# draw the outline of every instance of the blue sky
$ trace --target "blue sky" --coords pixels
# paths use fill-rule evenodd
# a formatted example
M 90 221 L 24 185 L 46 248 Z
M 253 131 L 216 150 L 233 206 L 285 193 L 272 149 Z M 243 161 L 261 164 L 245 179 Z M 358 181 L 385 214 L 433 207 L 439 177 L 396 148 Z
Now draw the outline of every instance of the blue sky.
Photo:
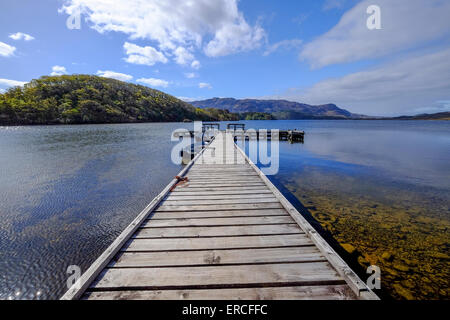
M 254 98 L 280 98 L 314 104 L 334 103 L 353 112 L 374 115 L 391 115 L 446 111 L 450 108 L 450 0 L 380 0 L 368 1 L 346 0 L 303 1 L 245 0 L 195 0 L 189 1 L 167 0 L 15 0 L 0 3 L 0 91 L 49 74 L 98 74 L 156 88 L 187 100 L 217 97 Z M 380 8 L 381 30 L 368 30 L 366 21 L 370 16 L 366 10 L 373 3 Z M 77 17 L 79 12 L 81 29 L 69 29 L 66 24 L 69 17 Z

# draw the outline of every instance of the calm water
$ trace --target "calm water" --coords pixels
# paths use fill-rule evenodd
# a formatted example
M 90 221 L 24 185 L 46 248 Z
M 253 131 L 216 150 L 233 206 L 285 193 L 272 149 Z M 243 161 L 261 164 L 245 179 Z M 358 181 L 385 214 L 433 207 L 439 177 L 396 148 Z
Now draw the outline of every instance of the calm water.
M 171 164 L 170 157 L 171 146 L 170 135 L 173 129 L 178 128 L 177 124 L 127 124 L 121 125 L 60 126 L 46 127 L 0 127 L 0 298 L 6 298 L 19 292 L 16 298 L 33 299 L 40 292 L 40 298 L 58 298 L 64 293 L 67 276 L 65 272 L 68 265 L 79 265 L 84 271 L 137 215 L 164 187 L 180 170 L 179 166 Z
M 19 299 L 58 298 L 66 291 L 67 265 L 79 265 L 84 271 L 133 219 L 163 188 L 181 168 L 170 161 L 171 142 L 170 135 L 173 129 L 186 126 L 182 124 L 128 124 L 122 125 L 61 126 L 45 127 L 0 127 L 0 298 L 14 297 Z M 368 260 L 385 252 L 373 249 L 385 247 L 380 243 L 393 240 L 385 237 L 373 238 L 369 246 L 356 236 L 365 232 L 344 232 L 350 228 L 362 227 L 352 222 L 360 222 L 374 228 L 369 234 L 379 234 L 383 229 L 380 221 L 387 221 L 401 211 L 403 220 L 390 221 L 395 225 L 411 225 L 420 237 L 425 229 L 427 235 L 439 234 L 438 240 L 430 238 L 432 248 L 436 248 L 438 264 L 445 272 L 428 284 L 432 297 L 442 297 L 448 290 L 448 282 L 440 282 L 448 273 L 448 229 L 429 229 L 430 225 L 448 223 L 450 200 L 450 122 L 344 121 L 247 121 L 247 128 L 298 128 L 306 131 L 305 144 L 280 143 L 280 173 L 270 179 L 284 187 L 308 208 L 311 214 L 341 243 L 353 243 L 357 248 L 358 255 Z M 399 296 L 396 292 L 409 287 L 403 282 L 425 272 L 418 266 L 409 270 L 407 276 L 393 267 L 396 262 L 404 264 L 407 259 L 402 256 L 386 263 L 386 270 L 397 270 L 397 276 L 391 282 L 402 287 L 388 287 L 395 297 Z M 397 243 L 407 252 L 411 252 L 404 239 Z M 362 204 L 372 207 L 369 218 Z M 414 291 L 418 285 L 415 279 L 409 289 Z M 332 224 L 326 222 L 337 217 L 341 219 Z M 420 222 L 420 217 L 430 217 L 430 221 Z M 379 214 L 380 220 L 372 218 L 375 211 Z

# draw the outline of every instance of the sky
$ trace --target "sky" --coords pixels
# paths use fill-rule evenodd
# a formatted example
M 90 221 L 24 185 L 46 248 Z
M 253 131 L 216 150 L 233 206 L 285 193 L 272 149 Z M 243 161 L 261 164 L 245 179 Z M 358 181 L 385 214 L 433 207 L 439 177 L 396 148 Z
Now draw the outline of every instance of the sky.
M 158 89 L 187 101 L 218 97 L 282 99 L 312 104 L 334 103 L 354 113 L 391 116 L 450 111 L 450 0 L 444 0 L 307 0 L 83 0 L 15 0 L 0 2 L 0 93 L 13 86 L 22 85 L 43 75 L 80 74 L 91 74 L 109 77 Z

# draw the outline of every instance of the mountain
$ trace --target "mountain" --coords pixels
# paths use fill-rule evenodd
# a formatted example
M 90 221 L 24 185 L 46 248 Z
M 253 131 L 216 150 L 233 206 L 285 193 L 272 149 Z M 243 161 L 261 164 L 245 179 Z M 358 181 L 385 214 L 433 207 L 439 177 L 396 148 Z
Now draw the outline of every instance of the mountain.
M 179 122 L 189 120 L 220 121 L 239 120 L 238 115 L 232 114 L 225 110 L 196 108 L 189 104 L 163 92 L 146 87 L 117 80 L 89 75 L 64 75 L 62 76 L 44 76 L 21 87 L 10 88 L 6 93 L 0 95 L 0 125 L 58 124 L 112 123 L 155 122 Z
M 239 100 L 232 98 L 214 98 L 206 100 L 190 102 L 193 105 L 200 108 L 215 108 L 229 111 L 233 113 L 263 113 L 272 115 L 275 119 L 341 119 L 364 118 L 363 116 L 353 114 L 346 110 L 340 108 L 333 104 L 317 105 L 311 105 L 283 100 L 268 100 L 246 99 Z
M 4 93 L 0 95 L 0 125 L 64 124 L 107 123 L 162 122 L 175 122 L 201 120 L 206 121 L 236 121 L 242 119 L 250 120 L 267 119 L 365 119 L 450 119 L 450 113 L 446 112 L 430 115 L 426 114 L 415 116 L 408 116 L 393 118 L 370 117 L 353 114 L 332 104 L 320 105 L 316 106 L 282 100 L 263 100 L 249 99 L 239 100 L 231 98 L 217 98 L 201 101 L 196 101 L 189 104 L 163 92 L 143 86 L 112 79 L 89 75 L 64 75 L 62 76 L 46 76 L 33 80 L 22 87 L 11 88 Z
M 450 112 L 439 112 L 441 113 L 427 114 L 421 114 L 413 116 L 403 116 L 392 118 L 390 119 L 399 120 L 450 120 Z

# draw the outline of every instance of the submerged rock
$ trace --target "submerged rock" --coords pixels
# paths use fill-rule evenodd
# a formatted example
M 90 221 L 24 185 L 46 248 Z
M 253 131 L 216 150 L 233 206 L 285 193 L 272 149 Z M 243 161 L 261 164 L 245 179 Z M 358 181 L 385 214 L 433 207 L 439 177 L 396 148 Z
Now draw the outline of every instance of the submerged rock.
M 381 257 L 382 257 L 383 260 L 388 261 L 389 261 L 389 262 L 393 260 L 393 256 L 389 251 L 388 253 L 387 251 L 383 253 Z
M 405 272 L 409 271 L 409 267 L 408 266 L 401 263 L 394 263 L 393 265 L 394 269 Z
M 357 258 L 359 264 L 364 267 L 367 267 L 371 264 L 362 256 L 358 256 L 358 260 Z
M 402 286 L 399 284 L 394 284 L 393 287 L 398 295 L 404 298 L 405 299 L 409 300 L 413 300 L 414 298 L 414 297 L 410 292 L 410 291 L 406 289 Z
M 432 253 L 430 256 L 437 259 L 441 259 L 448 260 L 449 258 L 450 257 L 446 254 L 439 252 L 434 252 L 436 253 Z
M 356 249 L 353 245 L 346 243 L 341 244 L 341 246 L 350 254 L 354 253 L 356 250 Z

